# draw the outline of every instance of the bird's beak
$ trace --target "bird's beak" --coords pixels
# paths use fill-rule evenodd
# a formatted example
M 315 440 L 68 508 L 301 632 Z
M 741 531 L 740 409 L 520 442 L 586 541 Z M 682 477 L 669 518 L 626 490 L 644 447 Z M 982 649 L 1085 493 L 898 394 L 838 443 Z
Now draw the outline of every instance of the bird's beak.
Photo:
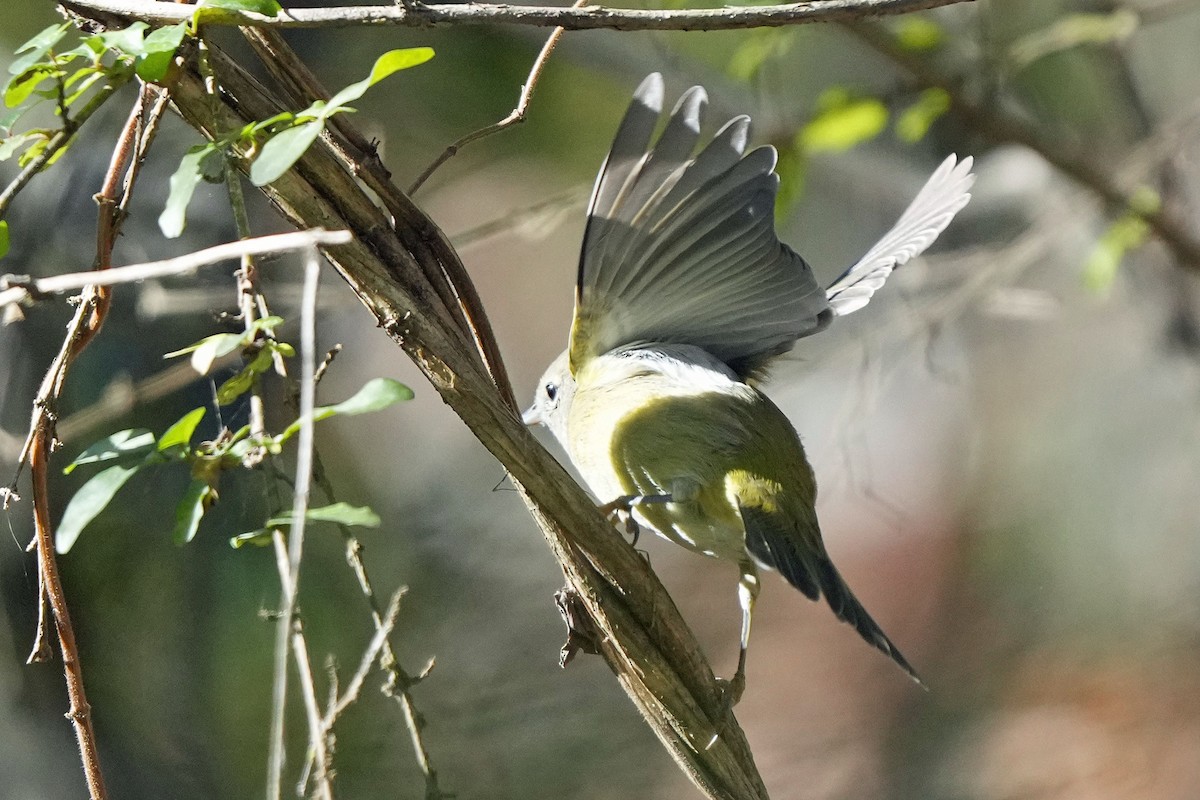
M 535 406 L 532 406 L 522 413 L 522 420 L 525 425 L 530 426 L 541 424 L 544 422 L 542 417 Z

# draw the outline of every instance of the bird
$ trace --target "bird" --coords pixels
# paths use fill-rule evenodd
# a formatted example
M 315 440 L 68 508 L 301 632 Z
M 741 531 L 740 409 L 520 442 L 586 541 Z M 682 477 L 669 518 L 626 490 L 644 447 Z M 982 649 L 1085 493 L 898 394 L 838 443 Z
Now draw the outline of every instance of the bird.
M 637 87 L 596 180 L 587 211 L 568 346 L 548 367 L 522 421 L 550 429 L 607 515 L 624 518 L 634 532 L 644 526 L 686 549 L 738 565 L 741 620 L 739 659 L 732 679 L 719 679 L 731 705 L 743 695 L 753 610 L 761 587 L 759 567 L 774 570 L 812 601 L 823 597 L 834 613 L 921 685 L 915 669 L 853 594 L 826 551 L 815 509 L 816 480 L 795 427 L 762 390 L 768 366 L 802 338 L 823 331 L 836 318 L 863 308 L 895 268 L 926 250 L 970 199 L 972 159 L 951 155 L 943 161 L 890 230 L 856 262 L 823 289 L 809 264 L 776 236 L 774 215 L 779 182 L 776 149 L 766 145 L 748 150 L 750 117 L 734 116 L 698 149 L 707 96 L 697 85 L 682 93 L 657 137 L 666 92 L 662 75 L 653 72 Z

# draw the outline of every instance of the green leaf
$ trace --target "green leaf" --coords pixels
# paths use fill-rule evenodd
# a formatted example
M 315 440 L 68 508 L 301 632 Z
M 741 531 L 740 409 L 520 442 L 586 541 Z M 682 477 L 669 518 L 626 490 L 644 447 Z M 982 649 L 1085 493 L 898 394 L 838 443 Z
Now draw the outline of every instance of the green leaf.
M 277 0 L 201 0 L 196 5 L 201 8 L 220 9 L 254 13 L 269 17 L 276 17 L 283 9 Z
M 143 52 L 145 35 L 145 31 L 149 29 L 149 24 L 138 20 L 122 30 L 102 32 L 96 36 L 107 48 L 114 48 L 130 56 L 137 56 Z
M 216 392 L 216 398 L 219 405 L 228 405 L 253 387 L 255 379 L 261 374 L 270 369 L 273 363 L 272 354 L 270 348 L 262 348 L 244 368 L 223 383 Z
M 798 144 L 808 152 L 837 152 L 846 150 L 872 139 L 887 127 L 888 111 L 879 99 L 872 97 L 854 97 L 845 88 L 835 87 L 824 92 L 818 100 L 819 113 L 798 133 Z
M 1149 225 L 1141 214 L 1154 212 L 1160 205 L 1161 201 L 1157 193 L 1147 187 L 1141 187 L 1133 194 L 1129 210 L 1113 222 L 1097 242 L 1084 265 L 1083 278 L 1086 287 L 1097 292 L 1104 292 L 1110 289 L 1125 255 L 1145 242 L 1150 232 Z
M 0 220 L 0 258 L 3 258 L 8 252 L 10 248 L 10 239 L 8 222 L 5 220 Z
M 15 52 L 19 57 L 9 64 L 8 70 L 11 75 L 18 75 L 23 73 L 33 65 L 39 62 L 63 37 L 72 26 L 68 21 L 44 29 L 18 48 Z
M 209 372 L 215 360 L 243 346 L 243 335 L 227 333 L 210 336 L 191 346 L 165 354 L 163 358 L 170 358 L 191 353 L 191 365 L 198 374 L 204 375 Z
M 269 546 L 272 541 L 272 531 L 267 529 L 261 529 L 241 534 L 230 538 L 229 543 L 233 548 L 237 549 L 247 545 L 253 545 L 261 547 Z
M 375 378 L 363 386 L 355 395 L 339 404 L 314 408 L 312 421 L 317 422 L 337 415 L 350 416 L 381 410 L 401 401 L 411 400 L 414 396 L 412 390 L 395 380 L 386 378 Z M 294 422 L 275 439 L 281 443 L 299 431 L 303 423 L 302 419 Z
M 950 94 L 941 88 L 931 88 L 923 91 L 916 102 L 911 105 L 899 114 L 895 123 L 896 134 L 901 140 L 911 144 L 920 141 L 928 132 L 934 122 L 949 110 L 951 103 Z
M 64 468 L 64 474 L 69 474 L 78 466 L 85 464 L 105 461 L 126 456 L 142 455 L 155 448 L 155 437 L 151 431 L 139 428 L 119 431 L 94 443 L 88 447 Z
M 726 70 L 733 78 L 746 82 L 753 81 L 771 59 L 785 54 L 794 40 L 794 29 L 782 28 L 762 28 L 746 31 L 731 55 Z
M 344 88 L 333 96 L 327 104 L 328 110 L 324 116 L 332 114 L 334 110 L 358 99 L 372 86 L 395 72 L 422 64 L 434 57 L 433 48 L 425 47 L 390 50 L 377 58 L 368 77 Z
M 903 49 L 918 52 L 932 51 L 942 45 L 946 37 L 944 29 L 937 23 L 928 17 L 913 15 L 909 15 L 901 18 L 894 30 L 897 41 Z
M 187 32 L 188 24 L 186 21 L 173 26 L 168 26 L 156 29 L 146 36 L 142 54 L 136 64 L 136 72 L 141 79 L 148 82 L 160 82 L 165 76 L 177 50 Z
M 305 520 L 312 522 L 330 522 L 347 526 L 377 528 L 381 523 L 380 517 L 368 507 L 353 506 L 346 503 L 337 503 L 326 506 L 306 509 Z M 289 514 L 269 519 L 264 525 L 264 529 L 292 526 L 293 522 L 293 515 Z
M 1110 13 L 1083 13 L 1071 14 L 1061 17 L 1048 27 L 1023 36 L 1009 47 L 1009 57 L 1018 68 L 1026 66 L 1048 55 L 1086 44 L 1101 44 L 1125 41 L 1137 31 L 1140 21 L 1137 11 L 1130 8 L 1121 8 Z
M 174 540 L 176 544 L 185 544 L 193 540 L 205 511 L 216 501 L 216 492 L 205 480 L 193 479 L 176 507 L 175 515 Z
M 36 91 L 44 80 L 62 73 L 56 66 L 44 64 L 35 64 L 9 81 L 4 93 L 4 100 L 7 107 L 14 108 L 21 105 Z
M 264 186 L 278 179 L 294 165 L 320 134 L 324 126 L 324 122 L 318 119 L 300 123 L 276 134 L 265 143 L 250 168 L 250 180 L 254 186 Z
M 159 439 L 157 445 L 157 451 L 162 452 L 177 446 L 187 448 L 198 425 L 206 413 L 206 408 L 200 407 L 190 411 L 170 426 Z
M 28 142 L 39 138 L 43 138 L 43 134 L 36 132 L 27 132 L 20 134 L 15 134 L 0 140 L 0 162 L 10 158 L 24 145 Z
M 166 238 L 177 238 L 182 232 L 185 225 L 186 210 L 197 185 L 211 172 L 214 158 L 223 166 L 221 150 L 212 142 L 191 147 L 182 159 L 179 166 L 170 179 L 170 190 L 164 209 L 158 219 L 160 229 Z
M 101 471 L 84 484 L 69 501 L 56 533 L 56 549 L 58 553 L 63 554 L 69 551 L 87 525 L 106 508 L 120 488 L 135 474 L 148 464 L 145 461 L 130 465 L 117 464 Z

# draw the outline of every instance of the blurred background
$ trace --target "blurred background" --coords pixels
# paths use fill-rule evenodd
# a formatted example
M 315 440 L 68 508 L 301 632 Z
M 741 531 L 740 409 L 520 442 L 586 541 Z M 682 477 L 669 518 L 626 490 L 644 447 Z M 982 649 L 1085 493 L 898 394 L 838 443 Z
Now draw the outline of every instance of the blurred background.
M 568 33 L 548 66 L 524 125 L 463 149 L 415 197 L 455 241 L 486 303 L 518 391 L 526 394 L 566 340 L 585 198 L 630 93 L 647 71 L 663 71 L 672 97 L 696 82 L 710 90 L 709 129 L 740 112 L 755 117 L 755 139 L 782 149 L 780 232 L 828 281 L 875 242 L 947 152 L 975 155 L 979 177 L 972 201 L 926 258 L 902 268 L 868 307 L 800 345 L 776 370 L 769 392 L 800 430 L 822 487 L 818 507 L 828 549 L 861 600 L 927 680 L 926 694 L 828 612 L 769 575 L 759 603 L 746 693 L 737 710 L 772 798 L 829 798 L 1196 798 L 1200 792 L 1200 268 L 1120 227 L 1122 214 L 981 119 L 967 119 L 852 28 L 826 25 L 719 33 Z M 341 401 L 374 375 L 409 383 L 417 399 L 374 415 L 324 423 L 317 444 L 340 500 L 373 506 L 384 525 L 360 535 L 378 593 L 408 586 L 393 643 L 409 672 L 437 663 L 414 693 L 441 788 L 463 798 L 697 798 L 597 657 L 556 666 L 565 631 L 551 600 L 562 576 L 504 473 L 329 270 L 321 290 L 320 347 L 345 346 L 320 387 L 321 402 Z M 61 561 L 109 786 L 114 797 L 257 797 L 265 781 L 273 626 L 262 617 L 280 603 L 270 550 L 229 547 L 228 537 L 263 524 L 266 478 L 228 475 L 195 543 L 172 544 L 173 504 L 188 479 L 183 470 L 136 478 Z M 1129 186 L 1150 185 L 1197 230 L 1200 1 L 991 0 L 885 22 L 909 55 L 983 108 L 1024 119 L 1044 141 L 1079 151 Z M 545 31 L 494 29 L 296 31 L 288 37 L 334 90 L 366 75 L 375 56 L 392 47 L 432 45 L 437 57 L 370 90 L 355 116 L 403 187 L 450 142 L 509 113 Z M 63 411 L 61 467 L 92 441 L 126 427 L 162 428 L 214 395 L 207 379 L 156 392 L 167 352 L 231 327 L 218 315 L 236 310 L 231 264 L 191 278 L 120 288 L 109 324 L 72 370 Z M 38 613 L 28 500 L 5 512 L 0 554 L 0 796 L 17 799 L 83 795 L 60 663 L 26 666 Z M 132 89 L 85 129 L 86 140 L 22 195 L 9 214 L 14 245 L 0 272 L 48 275 L 91 267 L 97 189 Z M 378 674 L 336 730 L 339 797 L 423 798 L 424 788 L 399 710 L 377 692 Z M 314 661 L 351 673 L 373 630 L 336 532 L 317 528 L 308 538 L 300 601 Z M 201 186 L 183 239 L 164 241 L 155 224 L 170 175 L 196 136 L 172 118 L 154 148 L 114 263 L 166 257 L 235 238 L 222 186 Z M 735 570 L 644 536 L 640 542 L 721 675 L 734 670 L 739 617 Z M 10 480 L 38 381 L 57 348 L 71 308 L 51 299 L 0 329 L 0 478 Z M 8 0 L 0 42 L 6 55 L 56 18 L 45 2 Z M 293 323 L 300 263 L 284 257 L 265 265 L 267 297 Z M 57 514 L 87 476 L 52 470 Z M 291 769 L 304 757 L 300 706 L 290 709 Z M 265 203 L 253 199 L 256 234 L 284 229 Z M 223 408 L 224 425 L 242 425 L 246 408 Z

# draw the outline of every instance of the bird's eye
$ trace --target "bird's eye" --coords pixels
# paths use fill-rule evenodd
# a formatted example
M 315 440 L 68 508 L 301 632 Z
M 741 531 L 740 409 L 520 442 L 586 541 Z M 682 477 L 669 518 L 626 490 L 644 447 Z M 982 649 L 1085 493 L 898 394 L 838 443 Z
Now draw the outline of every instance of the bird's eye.
M 547 397 L 551 402 L 557 399 L 559 389 L 557 385 L 553 383 L 547 383 L 544 388 Z

